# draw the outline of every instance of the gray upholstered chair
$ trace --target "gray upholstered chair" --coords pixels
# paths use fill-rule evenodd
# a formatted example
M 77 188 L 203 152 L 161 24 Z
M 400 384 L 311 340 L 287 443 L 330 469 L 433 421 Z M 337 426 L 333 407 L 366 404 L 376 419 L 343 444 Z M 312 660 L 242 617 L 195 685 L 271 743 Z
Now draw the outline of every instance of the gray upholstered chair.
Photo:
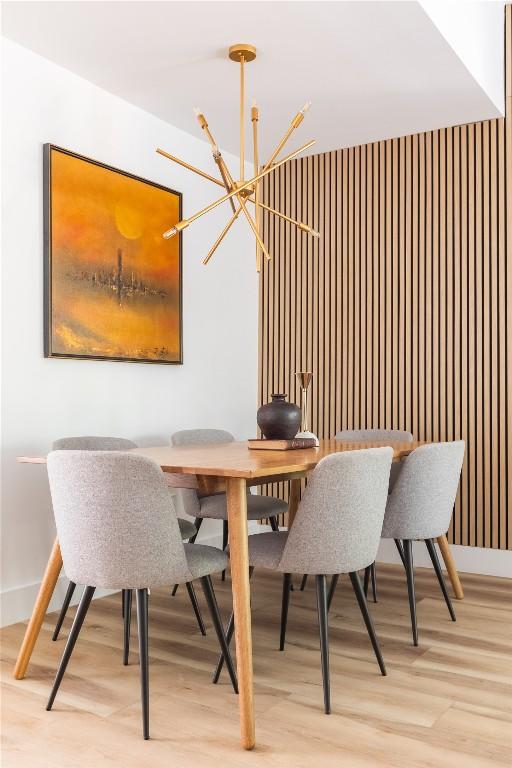
M 393 451 L 388 447 L 333 454 L 323 458 L 309 476 L 308 483 L 297 510 L 293 526 L 289 532 L 271 532 L 249 536 L 249 567 L 261 567 L 283 573 L 280 650 L 284 649 L 291 581 L 291 574 L 314 574 L 316 578 L 317 605 L 320 636 L 325 712 L 330 713 L 329 657 L 328 642 L 328 600 L 326 588 L 326 576 L 348 573 L 382 674 L 387 674 L 358 573 L 374 561 L 379 544 L 388 493 L 389 476 Z M 233 633 L 233 618 L 228 625 L 228 643 Z M 223 663 L 220 659 L 213 680 L 217 679 Z
M 449 527 L 458 487 L 465 449 L 464 440 L 424 445 L 411 452 L 402 463 L 402 469 L 388 499 L 382 532 L 382 538 L 392 538 L 404 544 L 399 549 L 406 570 L 413 638 L 414 645 L 418 645 L 418 638 L 413 563 L 412 540 L 424 540 L 452 620 L 457 620 L 447 591 L 434 542 L 438 536 L 445 535 Z
M 160 467 L 151 459 L 121 452 L 83 451 L 66 451 L 50 452 L 47 464 L 53 507 L 64 566 L 70 578 L 85 587 L 56 676 L 47 707 L 51 709 L 94 593 L 97 587 L 136 590 L 144 738 L 149 738 L 148 647 L 148 588 L 190 582 L 200 579 L 233 686 L 237 691 L 237 683 L 211 581 L 210 575 L 226 567 L 227 555 L 214 547 L 183 543 L 173 505 L 169 503 L 169 492 Z
M 194 509 L 189 512 L 195 516 L 194 524 L 198 532 L 204 518 L 218 519 L 223 521 L 223 549 L 227 547 L 228 539 L 227 502 L 225 493 L 201 497 L 196 493 L 194 500 Z M 279 530 L 276 518 L 286 512 L 288 507 L 286 502 L 277 498 L 248 493 L 247 514 L 248 520 L 262 520 L 268 518 L 273 531 Z M 176 432 L 171 437 L 171 445 L 176 446 L 222 444 L 233 442 L 235 438 L 229 431 L 214 429 L 192 429 Z
M 408 443 L 413 442 L 413 435 L 409 431 L 394 429 L 356 429 L 352 430 L 342 430 L 335 434 L 335 439 L 344 442 L 385 441 L 391 444 L 397 442 L 403 442 Z M 370 577 L 372 584 L 373 601 L 377 603 L 377 590 L 376 571 L 375 562 L 365 570 L 364 583 L 364 587 L 365 595 L 367 595 Z M 391 491 L 401 470 L 401 462 L 394 462 L 391 467 L 389 490 Z
M 132 441 L 124 438 L 105 436 L 79 436 L 62 438 L 53 442 L 53 450 L 85 450 L 108 451 L 124 451 L 139 447 Z M 132 592 L 122 591 L 122 612 L 125 622 L 124 663 L 128 663 L 131 603 Z M 77 584 L 70 580 L 52 638 L 53 642 L 57 640 Z M 187 589 L 200 631 L 204 635 L 206 631 L 192 583 L 187 585 Z M 189 520 L 178 518 L 178 522 L 182 538 L 187 541 L 196 535 L 195 527 Z

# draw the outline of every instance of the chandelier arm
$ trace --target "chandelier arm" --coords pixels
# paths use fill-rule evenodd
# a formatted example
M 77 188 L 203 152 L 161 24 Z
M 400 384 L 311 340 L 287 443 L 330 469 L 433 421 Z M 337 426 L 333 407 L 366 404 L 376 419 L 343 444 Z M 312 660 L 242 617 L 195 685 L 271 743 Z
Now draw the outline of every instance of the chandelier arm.
M 284 164 L 315 144 L 315 140 L 311 140 L 280 160 L 271 167 L 262 171 L 251 179 L 248 180 L 240 186 L 218 199 L 199 211 L 188 219 L 183 219 L 164 233 L 163 237 L 167 239 L 182 231 L 193 222 L 218 206 L 241 192 L 269 174 L 274 172 Z
M 288 222 L 298 227 L 302 231 L 315 237 L 320 237 L 321 234 L 308 225 L 300 221 L 294 219 L 260 201 L 256 202 L 255 198 L 249 197 L 248 201 L 262 208 Z
M 227 167 L 224 161 L 220 152 L 217 152 L 217 154 L 214 153 L 214 159 L 216 163 L 220 173 L 223 180 L 224 186 L 227 192 L 230 192 L 234 186 Z M 236 211 L 234 200 L 230 198 L 230 202 L 233 213 Z
M 207 264 L 214 253 L 238 217 L 243 207 L 239 206 L 235 211 L 229 221 L 224 228 L 212 247 L 207 255 L 203 260 L 203 264 Z
M 259 173 L 258 131 L 259 111 L 256 105 L 254 103 L 251 109 L 251 117 L 253 128 L 253 158 L 254 176 Z M 255 192 L 254 190 L 256 209 L 255 207 L 256 226 L 259 232 L 261 228 L 260 225 L 261 221 L 259 203 L 259 183 L 255 182 Z M 261 250 L 257 241 L 256 242 L 256 268 L 257 272 L 261 271 L 262 262 L 261 255 Z
M 271 257 L 266 248 L 261 238 L 255 223 L 252 217 L 249 213 L 247 209 L 245 201 L 241 195 L 239 194 L 238 199 L 248 222 L 252 229 L 258 243 L 264 255 L 269 262 Z
M 267 170 L 272 164 L 294 131 L 303 121 L 305 113 L 309 108 L 309 103 L 306 103 L 302 109 L 295 116 L 291 122 L 288 129 L 267 162 L 264 166 L 264 170 Z
M 170 160 L 187 169 L 190 170 L 208 180 L 224 188 L 224 184 L 220 181 L 207 173 L 172 155 L 168 153 L 160 148 L 156 148 L 156 152 Z
M 230 192 L 234 187 L 230 173 L 225 162 L 222 157 L 221 153 L 210 129 L 207 121 L 203 113 L 197 110 L 196 114 L 198 121 L 208 140 L 212 148 L 214 160 L 221 174 L 226 191 Z M 232 198 L 229 202 L 234 213 L 236 209 Z

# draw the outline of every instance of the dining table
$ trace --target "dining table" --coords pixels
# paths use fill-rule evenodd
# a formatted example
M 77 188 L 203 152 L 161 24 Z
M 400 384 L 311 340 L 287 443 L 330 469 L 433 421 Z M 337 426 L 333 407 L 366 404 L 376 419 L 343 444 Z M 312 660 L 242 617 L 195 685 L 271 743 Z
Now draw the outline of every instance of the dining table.
M 129 452 L 154 460 L 166 474 L 169 485 L 178 488 L 195 488 L 200 495 L 226 492 L 230 543 L 230 562 L 235 632 L 237 670 L 239 691 L 240 739 L 243 749 L 252 750 L 256 742 L 253 689 L 253 672 L 247 518 L 247 488 L 277 482 L 289 481 L 288 527 L 292 527 L 300 499 L 301 482 L 315 467 L 322 458 L 334 453 L 386 446 L 387 442 L 347 442 L 332 439 L 321 440 L 317 448 L 285 450 L 257 450 L 249 448 L 247 441 L 213 445 L 136 447 Z M 16 661 L 13 674 L 17 680 L 25 676 L 49 603 L 62 568 L 62 558 L 58 539 L 54 543 L 28 625 Z M 437 539 L 451 582 L 455 596 L 462 600 L 463 591 L 446 536 L 441 536 Z M 425 442 L 392 443 L 394 463 L 400 461 Z M 19 456 L 17 462 L 33 464 L 46 464 L 46 456 Z

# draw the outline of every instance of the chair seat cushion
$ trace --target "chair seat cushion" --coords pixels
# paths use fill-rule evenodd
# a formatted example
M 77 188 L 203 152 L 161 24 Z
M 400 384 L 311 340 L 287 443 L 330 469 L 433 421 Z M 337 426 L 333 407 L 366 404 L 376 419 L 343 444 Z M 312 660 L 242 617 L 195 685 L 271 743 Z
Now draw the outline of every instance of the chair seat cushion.
M 253 494 L 248 494 L 247 507 L 247 516 L 249 520 L 258 520 L 270 517 L 274 517 L 287 512 L 288 506 L 285 501 L 276 498 Z M 225 494 L 217 494 L 204 497 L 199 500 L 200 506 L 198 516 L 202 518 L 209 518 L 227 520 L 227 500 Z
M 287 531 L 279 532 L 268 532 L 260 534 L 256 534 L 248 536 L 249 556 L 249 562 L 251 566 L 267 568 L 274 570 L 278 567 L 288 535 Z
M 178 518 L 178 523 L 181 536 L 183 540 L 188 540 L 197 533 L 196 529 L 192 522 L 186 519 Z
M 185 543 L 184 546 L 187 561 L 192 578 L 195 579 L 225 570 L 228 564 L 228 558 L 225 552 L 212 546 Z

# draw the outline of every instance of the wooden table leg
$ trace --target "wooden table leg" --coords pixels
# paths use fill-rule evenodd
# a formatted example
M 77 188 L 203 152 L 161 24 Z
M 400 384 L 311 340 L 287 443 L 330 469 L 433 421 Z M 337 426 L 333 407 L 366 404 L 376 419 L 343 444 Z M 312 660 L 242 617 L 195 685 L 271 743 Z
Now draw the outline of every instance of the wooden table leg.
M 241 745 L 248 751 L 255 747 L 255 728 L 254 715 L 252 645 L 248 549 L 247 514 L 247 492 L 245 479 L 229 478 L 227 482 L 227 504 L 230 544 L 230 562 L 236 645 L 237 674 L 238 678 L 240 717 Z
M 290 485 L 288 507 L 288 530 L 290 530 L 293 524 L 300 499 L 301 487 L 301 478 L 290 480 Z
M 452 554 L 447 539 L 446 535 L 444 535 L 436 538 L 451 582 L 455 597 L 460 600 L 464 599 L 464 594 L 463 590 Z
M 52 595 L 62 567 L 62 558 L 58 538 L 54 543 L 34 606 L 17 659 L 13 674 L 14 678 L 20 679 L 24 677 Z

